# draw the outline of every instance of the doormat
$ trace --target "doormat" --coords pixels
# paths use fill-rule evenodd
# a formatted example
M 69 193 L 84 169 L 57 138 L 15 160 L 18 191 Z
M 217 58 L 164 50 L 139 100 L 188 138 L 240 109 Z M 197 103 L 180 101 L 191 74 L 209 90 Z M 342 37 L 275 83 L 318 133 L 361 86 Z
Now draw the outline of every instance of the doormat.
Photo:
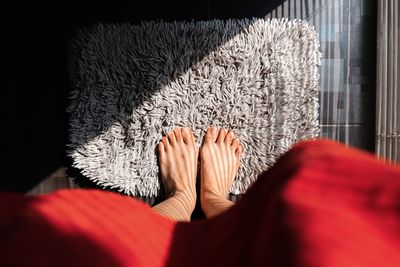
M 161 192 L 158 159 L 156 147 L 162 137 L 176 127 L 190 127 L 193 131 L 199 146 L 208 127 L 212 126 L 232 129 L 244 148 L 241 165 L 230 192 L 235 195 L 245 193 L 261 173 L 267 170 L 296 142 L 314 138 L 319 135 L 318 110 L 318 85 L 320 58 L 319 43 L 314 28 L 304 20 L 270 19 L 254 18 L 189 22 L 148 21 L 139 25 L 121 24 L 98 24 L 90 28 L 80 29 L 70 44 L 69 55 L 69 81 L 72 88 L 68 110 L 70 123 L 69 130 L 68 156 L 72 158 L 72 167 L 79 169 L 84 176 L 100 185 L 128 195 L 147 197 L 158 197 Z

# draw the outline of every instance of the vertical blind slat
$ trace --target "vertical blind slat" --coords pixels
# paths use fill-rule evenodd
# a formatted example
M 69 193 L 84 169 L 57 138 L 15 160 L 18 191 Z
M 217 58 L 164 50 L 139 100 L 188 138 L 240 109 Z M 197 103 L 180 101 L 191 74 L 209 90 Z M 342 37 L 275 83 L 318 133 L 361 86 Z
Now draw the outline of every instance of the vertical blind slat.
M 399 72 L 399 25 L 399 5 L 397 0 L 379 0 L 378 5 L 378 16 L 377 71 L 377 107 L 376 114 L 377 118 L 376 131 L 376 152 L 378 156 L 385 158 L 391 161 L 395 162 L 400 160 L 399 131 L 400 122 L 399 121 L 400 109 L 399 104 L 399 86 L 398 82 Z

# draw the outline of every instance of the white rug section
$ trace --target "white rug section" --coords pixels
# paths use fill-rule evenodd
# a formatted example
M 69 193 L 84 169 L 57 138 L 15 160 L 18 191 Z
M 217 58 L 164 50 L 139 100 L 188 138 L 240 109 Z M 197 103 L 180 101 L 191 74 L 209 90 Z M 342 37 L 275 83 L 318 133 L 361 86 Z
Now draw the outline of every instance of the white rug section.
M 156 147 L 163 135 L 176 127 L 191 127 L 200 145 L 208 126 L 231 128 L 244 147 L 241 166 L 231 189 L 232 194 L 244 194 L 261 173 L 267 170 L 296 142 L 316 137 L 319 133 L 318 112 L 318 67 L 321 55 L 315 29 L 302 20 L 289 21 L 285 20 L 244 19 L 240 20 L 189 22 L 146 22 L 137 26 L 125 24 L 115 25 L 98 25 L 88 30 L 82 30 L 77 36 L 72 46 L 70 70 L 72 90 L 69 109 L 70 117 L 69 155 L 73 160 L 73 166 L 80 169 L 83 175 L 101 185 L 117 189 L 124 194 L 139 196 L 158 196 L 160 192 L 159 168 Z

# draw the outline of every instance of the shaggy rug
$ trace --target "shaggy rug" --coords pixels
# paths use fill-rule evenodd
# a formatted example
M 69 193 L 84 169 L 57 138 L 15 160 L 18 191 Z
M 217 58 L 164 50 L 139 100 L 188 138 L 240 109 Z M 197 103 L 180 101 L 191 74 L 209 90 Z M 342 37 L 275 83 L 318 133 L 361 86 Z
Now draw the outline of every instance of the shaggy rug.
M 319 134 L 318 111 L 318 68 L 321 56 L 315 29 L 304 20 L 255 19 L 217 20 L 194 22 L 144 22 L 139 25 L 121 24 L 99 25 L 79 31 L 71 43 L 69 59 L 70 82 L 72 87 L 69 106 L 70 126 L 68 154 L 73 159 L 73 167 L 78 168 L 84 176 L 100 185 L 117 190 L 128 195 L 151 197 L 160 195 L 160 183 L 158 157 L 156 147 L 163 135 L 177 127 L 191 127 L 200 146 L 208 126 L 224 127 L 232 129 L 244 147 L 241 166 L 231 189 L 231 194 L 243 194 L 264 170 L 269 169 L 282 154 L 298 141 L 313 138 Z

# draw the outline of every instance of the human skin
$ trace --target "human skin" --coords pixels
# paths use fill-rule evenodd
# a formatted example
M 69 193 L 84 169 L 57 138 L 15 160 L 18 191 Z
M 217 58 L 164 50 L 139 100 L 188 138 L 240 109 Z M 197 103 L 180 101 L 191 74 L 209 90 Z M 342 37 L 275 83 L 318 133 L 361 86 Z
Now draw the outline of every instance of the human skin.
M 176 128 L 167 135 L 163 137 L 158 146 L 159 159 L 162 179 L 167 197 L 166 200 L 153 207 L 155 211 L 171 219 L 178 221 L 189 221 L 192 213 L 195 207 L 196 199 L 196 186 L 197 164 L 198 158 L 200 155 L 200 173 L 201 177 L 200 196 L 200 202 L 204 213 L 207 218 L 214 217 L 235 204 L 227 199 L 229 192 L 238 169 L 243 148 L 232 131 L 223 128 L 219 130 L 214 127 L 210 127 L 206 133 L 199 153 L 193 133 L 190 128 Z

